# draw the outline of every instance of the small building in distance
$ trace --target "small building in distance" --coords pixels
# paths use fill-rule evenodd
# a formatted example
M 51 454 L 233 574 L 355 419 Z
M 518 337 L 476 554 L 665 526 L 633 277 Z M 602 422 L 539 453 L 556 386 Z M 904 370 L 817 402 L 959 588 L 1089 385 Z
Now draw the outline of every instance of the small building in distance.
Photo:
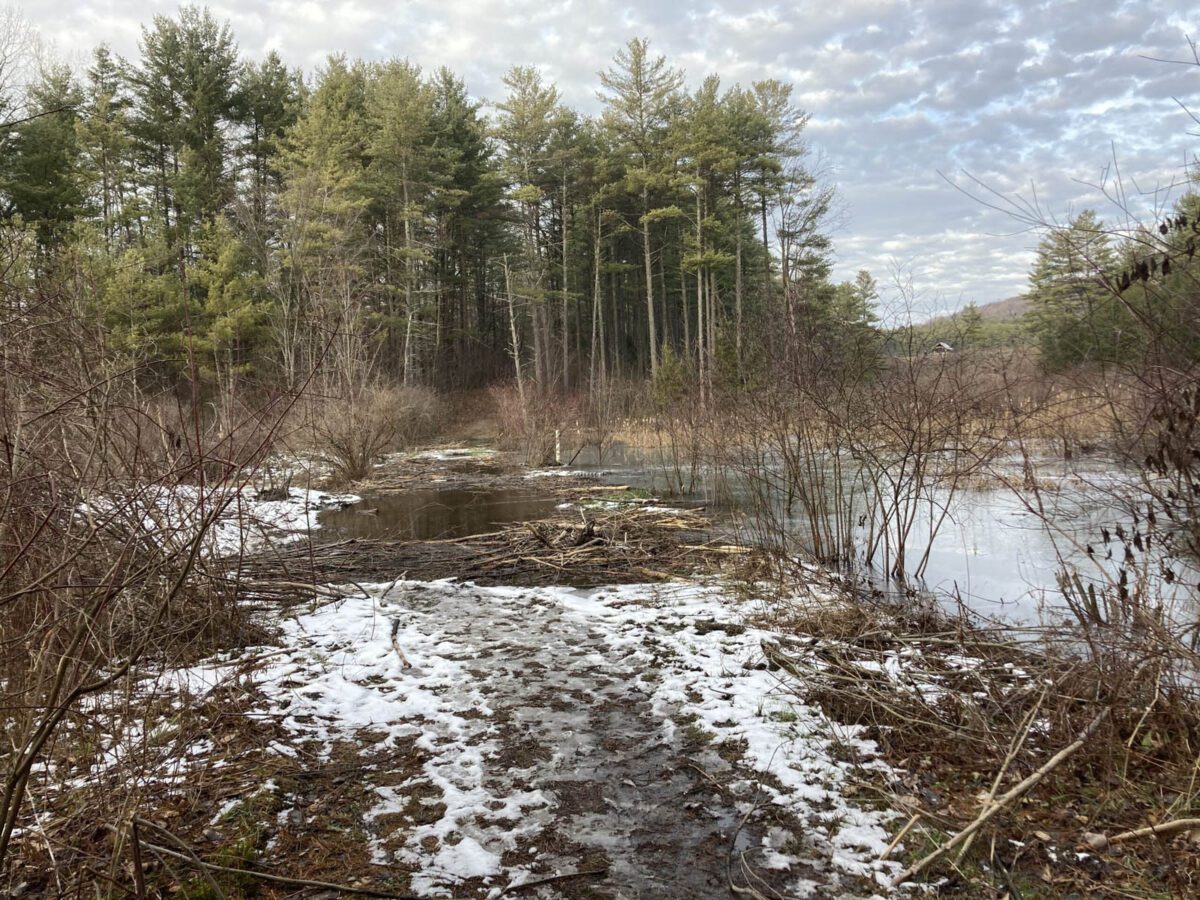
M 937 353 L 949 353 L 954 352 L 954 348 L 948 343 L 944 341 L 940 341 L 932 348 L 932 352 Z

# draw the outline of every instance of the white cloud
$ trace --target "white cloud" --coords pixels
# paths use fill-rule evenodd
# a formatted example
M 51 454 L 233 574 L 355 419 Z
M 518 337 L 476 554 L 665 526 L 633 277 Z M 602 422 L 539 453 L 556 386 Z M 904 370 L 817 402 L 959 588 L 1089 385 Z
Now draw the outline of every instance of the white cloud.
M 274 48 L 290 63 L 312 70 L 332 51 L 369 58 L 408 57 L 428 69 L 447 64 L 483 99 L 499 96 L 501 74 L 512 64 L 534 64 L 558 83 L 565 100 L 586 112 L 595 112 L 596 74 L 630 36 L 645 35 L 676 64 L 687 67 L 692 85 L 713 70 L 728 84 L 772 77 L 794 82 L 797 96 L 813 115 L 810 136 L 835 170 L 849 213 L 838 236 L 838 276 L 849 277 L 862 266 L 883 276 L 892 256 L 911 260 L 918 285 L 930 296 L 985 302 L 1022 290 L 1034 235 L 1014 232 L 1013 222 L 958 193 L 939 174 L 965 170 L 1000 190 L 1033 191 L 1048 214 L 1062 217 L 1088 204 L 1108 213 L 1101 195 L 1078 181 L 1097 181 L 1115 149 L 1125 171 L 1147 189 L 1179 177 L 1181 163 L 1195 151 L 1188 120 L 1172 98 L 1195 95 L 1200 69 L 1155 62 L 1144 57 L 1185 58 L 1187 36 L 1200 27 L 1193 3 L 1185 0 L 984 0 L 853 0 L 776 3 L 741 0 L 624 3 L 611 0 L 343 0 L 298 3 L 292 0 L 224 0 L 210 4 L 215 14 L 230 21 L 245 55 L 257 57 Z M 127 57 L 136 57 L 140 27 L 157 14 L 174 15 L 176 3 L 159 0 L 82 0 L 30 5 L 25 13 L 69 60 L 81 61 L 102 40 Z

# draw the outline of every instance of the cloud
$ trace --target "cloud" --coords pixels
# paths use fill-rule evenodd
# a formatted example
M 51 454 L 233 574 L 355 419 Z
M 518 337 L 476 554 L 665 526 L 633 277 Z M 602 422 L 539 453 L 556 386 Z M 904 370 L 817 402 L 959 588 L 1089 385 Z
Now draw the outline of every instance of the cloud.
M 565 100 L 584 112 L 596 112 L 596 73 L 631 36 L 644 35 L 675 64 L 687 68 L 692 86 L 715 70 L 726 84 L 774 77 L 794 83 L 796 98 L 813 114 L 810 138 L 833 168 L 848 212 L 837 237 L 839 278 L 866 267 L 882 277 L 895 259 L 908 261 L 922 294 L 950 303 L 997 300 L 1022 290 L 1036 236 L 957 190 L 942 175 L 965 184 L 964 171 L 997 190 L 1035 198 L 1047 215 L 1061 219 L 1088 205 L 1115 217 L 1096 185 L 1115 155 L 1147 208 L 1162 199 L 1153 188 L 1176 181 L 1195 148 L 1187 117 L 1173 99 L 1195 95 L 1200 69 L 1148 60 L 1187 57 L 1186 38 L 1200 30 L 1195 4 L 1181 0 L 983 0 L 863 0 L 768 2 L 729 0 L 615 2 L 608 0 L 310 0 L 222 0 L 208 4 L 216 16 L 230 20 L 245 55 L 258 58 L 271 49 L 310 72 L 335 50 L 367 58 L 407 57 L 428 69 L 446 64 L 464 77 L 475 96 L 494 99 L 502 93 L 501 76 L 511 64 L 535 64 L 559 86 Z M 176 4 L 160 0 L 81 0 L 28 7 L 26 14 L 68 59 L 80 62 L 102 40 L 127 57 L 136 58 L 140 27 L 156 14 L 174 15 Z

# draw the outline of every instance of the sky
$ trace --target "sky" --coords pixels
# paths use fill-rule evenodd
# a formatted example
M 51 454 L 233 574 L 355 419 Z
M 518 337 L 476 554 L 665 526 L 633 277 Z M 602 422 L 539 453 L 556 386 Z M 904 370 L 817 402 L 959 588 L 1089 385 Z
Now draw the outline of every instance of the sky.
M 985 203 L 1036 204 L 1037 218 L 1059 223 L 1089 206 L 1114 223 L 1125 217 L 1113 200 L 1118 170 L 1127 206 L 1152 220 L 1155 208 L 1177 196 L 1200 129 L 1182 106 L 1200 114 L 1200 68 L 1160 60 L 1192 60 L 1188 39 L 1200 40 L 1200 4 L 1186 0 L 1050 0 L 1041 3 L 992 0 L 799 0 L 790 3 L 578 0 L 223 0 L 206 4 L 218 18 L 230 21 L 243 55 L 255 59 L 274 49 L 290 65 L 314 71 L 331 51 L 371 59 L 405 57 L 428 69 L 445 64 L 465 78 L 470 93 L 484 101 L 502 97 L 501 75 L 513 64 L 534 65 L 558 85 L 565 101 L 582 112 L 597 112 L 597 74 L 630 37 L 644 36 L 695 84 L 715 72 L 727 86 L 771 77 L 792 84 L 797 103 L 811 115 L 807 136 L 815 159 L 839 189 L 835 277 L 849 280 L 861 267 L 872 271 L 893 303 L 900 296 L 892 284 L 909 284 L 917 315 L 1001 299 L 1023 292 L 1038 233 L 1025 222 Z M 100 41 L 128 58 L 136 58 L 141 29 L 155 14 L 173 15 L 179 4 L 157 0 L 45 0 L 22 10 L 57 55 L 82 66 Z

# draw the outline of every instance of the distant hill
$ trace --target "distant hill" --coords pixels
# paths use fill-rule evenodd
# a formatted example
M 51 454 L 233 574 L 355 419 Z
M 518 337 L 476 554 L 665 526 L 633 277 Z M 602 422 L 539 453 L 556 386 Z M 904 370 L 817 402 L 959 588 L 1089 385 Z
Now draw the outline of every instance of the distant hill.
M 993 322 L 1002 322 L 1021 318 L 1030 308 L 1030 301 L 1025 294 L 1016 296 L 982 305 L 977 307 L 984 321 Z
M 916 326 L 916 333 L 931 346 L 943 341 L 956 348 L 972 346 L 981 348 L 1024 345 L 1030 341 L 1030 334 L 1023 316 L 1032 308 L 1029 300 L 1024 294 L 977 306 L 980 318 L 969 334 L 963 330 L 969 327 L 962 317 L 963 310 L 933 318 Z

